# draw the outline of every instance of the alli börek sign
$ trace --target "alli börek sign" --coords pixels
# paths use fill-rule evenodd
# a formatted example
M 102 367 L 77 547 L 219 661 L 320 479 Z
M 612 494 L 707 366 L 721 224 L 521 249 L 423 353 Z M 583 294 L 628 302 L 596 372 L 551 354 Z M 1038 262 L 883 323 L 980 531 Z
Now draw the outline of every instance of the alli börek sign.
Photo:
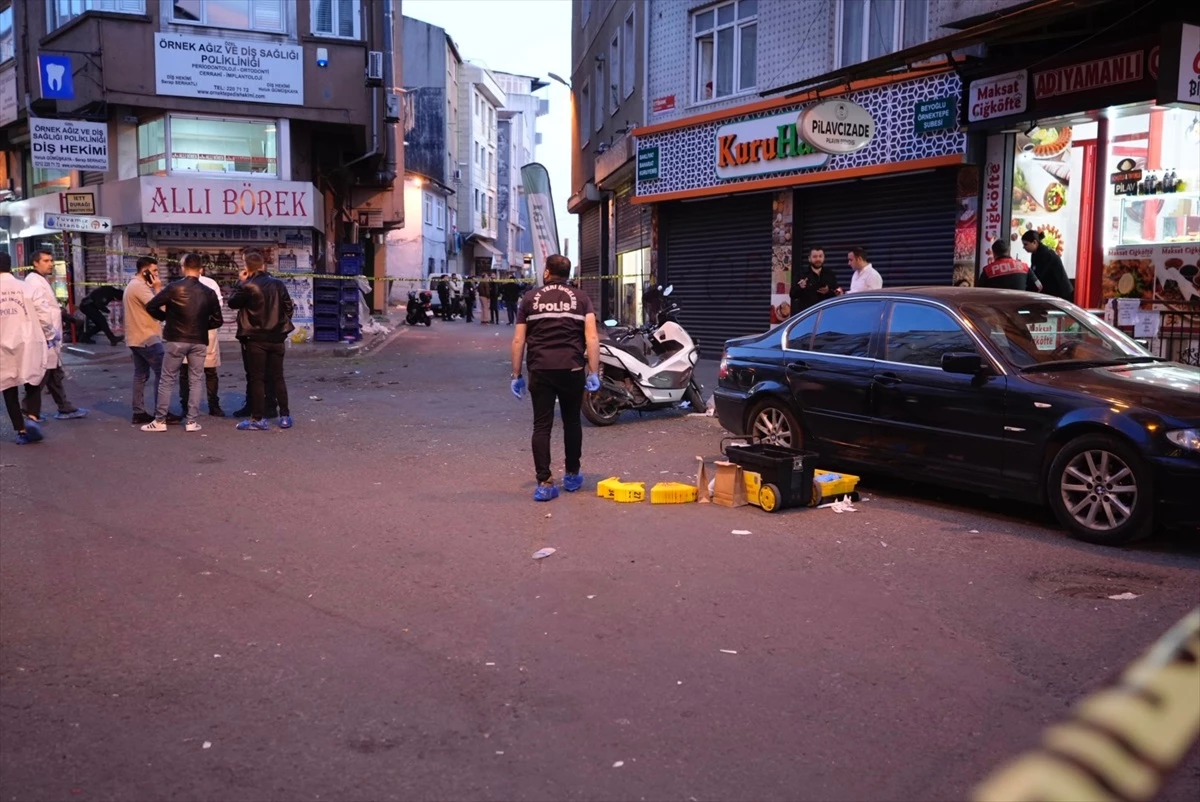
M 798 115 L 793 111 L 720 125 L 716 133 L 716 177 L 725 180 L 818 168 L 827 165 L 830 154 L 851 153 L 864 147 L 875 137 L 876 123 L 867 110 L 849 101 L 836 100 L 823 102 L 810 107 Z

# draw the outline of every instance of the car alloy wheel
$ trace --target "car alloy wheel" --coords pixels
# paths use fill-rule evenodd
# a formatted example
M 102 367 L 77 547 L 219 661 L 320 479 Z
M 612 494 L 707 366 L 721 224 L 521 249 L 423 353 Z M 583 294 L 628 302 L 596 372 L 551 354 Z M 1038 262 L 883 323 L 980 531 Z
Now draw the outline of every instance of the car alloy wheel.
M 1107 532 L 1120 528 L 1132 518 L 1138 503 L 1139 494 L 1137 481 L 1131 468 L 1117 455 L 1105 450 L 1095 449 L 1080 452 L 1067 464 L 1060 477 L 1060 490 L 1065 509 L 1082 528 L 1099 532 Z
M 800 439 L 795 420 L 788 412 L 780 407 L 771 404 L 761 407 L 753 416 L 750 434 L 754 440 L 786 447 L 798 448 Z

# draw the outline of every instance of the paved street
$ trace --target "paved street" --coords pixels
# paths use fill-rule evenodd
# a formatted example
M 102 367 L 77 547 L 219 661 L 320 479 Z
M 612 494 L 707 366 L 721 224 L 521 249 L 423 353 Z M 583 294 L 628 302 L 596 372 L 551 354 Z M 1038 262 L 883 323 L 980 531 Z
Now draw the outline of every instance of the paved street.
M 404 331 L 365 359 L 289 356 L 294 431 L 236 432 L 232 422 L 202 417 L 203 433 L 145 434 L 129 425 L 127 363 L 90 362 L 72 367 L 67 389 L 92 417 L 47 424 L 44 444 L 16 448 L 6 427 L 0 453 L 0 798 L 7 800 L 624 800 L 959 800 L 992 768 L 1035 742 L 1042 729 L 1129 661 L 1199 601 L 1200 542 L 1176 535 L 1117 552 L 1070 541 L 1037 509 L 869 480 L 857 512 L 615 504 L 594 497 L 594 480 L 613 474 L 650 482 L 691 478 L 696 454 L 717 456 L 722 432 L 713 418 L 660 413 L 585 432 L 586 491 L 542 506 L 531 502 L 530 409 L 508 395 L 508 329 L 454 323 Z M 1200 757 L 1194 753 L 1168 786 L 1165 800 L 1195 799 L 1200 792 Z M 227 410 L 240 405 L 241 371 L 228 350 L 222 378 Z M 541 562 L 530 556 L 547 545 L 558 552 Z

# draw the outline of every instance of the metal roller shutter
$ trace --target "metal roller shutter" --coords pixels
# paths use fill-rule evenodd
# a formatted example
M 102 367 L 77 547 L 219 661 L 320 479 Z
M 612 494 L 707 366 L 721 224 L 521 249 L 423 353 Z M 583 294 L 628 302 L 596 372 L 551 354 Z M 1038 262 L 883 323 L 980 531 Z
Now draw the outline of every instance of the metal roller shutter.
M 645 204 L 637 205 L 631 203 L 632 189 L 616 196 L 617 254 L 648 247 L 651 241 L 650 206 Z
M 666 204 L 660 207 L 660 241 L 664 243 L 659 282 L 675 286 L 671 298 L 680 308 L 680 322 L 697 342 L 704 357 L 720 357 L 726 339 L 765 331 L 770 325 L 771 268 L 772 242 L 771 193 L 764 193 L 710 201 Z
M 803 264 L 809 250 L 814 247 L 824 248 L 827 265 L 833 265 L 843 289 L 849 289 L 851 270 L 846 263 L 848 250 L 857 245 L 865 247 L 870 261 L 882 276 L 885 288 L 908 286 L 948 285 L 952 284 L 957 210 L 955 170 L 940 170 L 934 172 L 797 189 L 795 197 L 795 264 Z
M 85 280 L 89 285 L 89 291 L 95 289 L 95 285 L 108 283 L 106 251 L 106 235 L 100 235 L 84 234 L 82 238 L 84 253 Z
M 603 207 L 598 205 L 586 209 L 580 216 L 580 240 L 579 287 L 588 294 L 594 305 L 599 306 L 600 300 L 599 278 L 601 274 L 602 254 L 602 227 Z

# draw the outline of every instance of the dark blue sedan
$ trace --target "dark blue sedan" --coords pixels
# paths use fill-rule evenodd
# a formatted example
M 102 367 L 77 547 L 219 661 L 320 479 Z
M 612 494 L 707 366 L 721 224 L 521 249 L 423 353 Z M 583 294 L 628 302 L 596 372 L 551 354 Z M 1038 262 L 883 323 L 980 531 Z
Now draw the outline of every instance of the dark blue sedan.
M 1155 523 L 1200 528 L 1200 505 L 1193 494 L 1200 488 L 1200 369 L 1160 360 L 1115 328 L 1068 302 L 1025 292 L 968 288 L 916 288 L 854 294 L 826 301 L 761 334 L 727 341 L 714 403 L 721 424 L 732 433 L 819 452 L 825 465 L 893 474 L 1002 497 L 1049 504 L 1062 524 L 1079 539 L 1110 546 L 1127 543 L 1147 534 Z

